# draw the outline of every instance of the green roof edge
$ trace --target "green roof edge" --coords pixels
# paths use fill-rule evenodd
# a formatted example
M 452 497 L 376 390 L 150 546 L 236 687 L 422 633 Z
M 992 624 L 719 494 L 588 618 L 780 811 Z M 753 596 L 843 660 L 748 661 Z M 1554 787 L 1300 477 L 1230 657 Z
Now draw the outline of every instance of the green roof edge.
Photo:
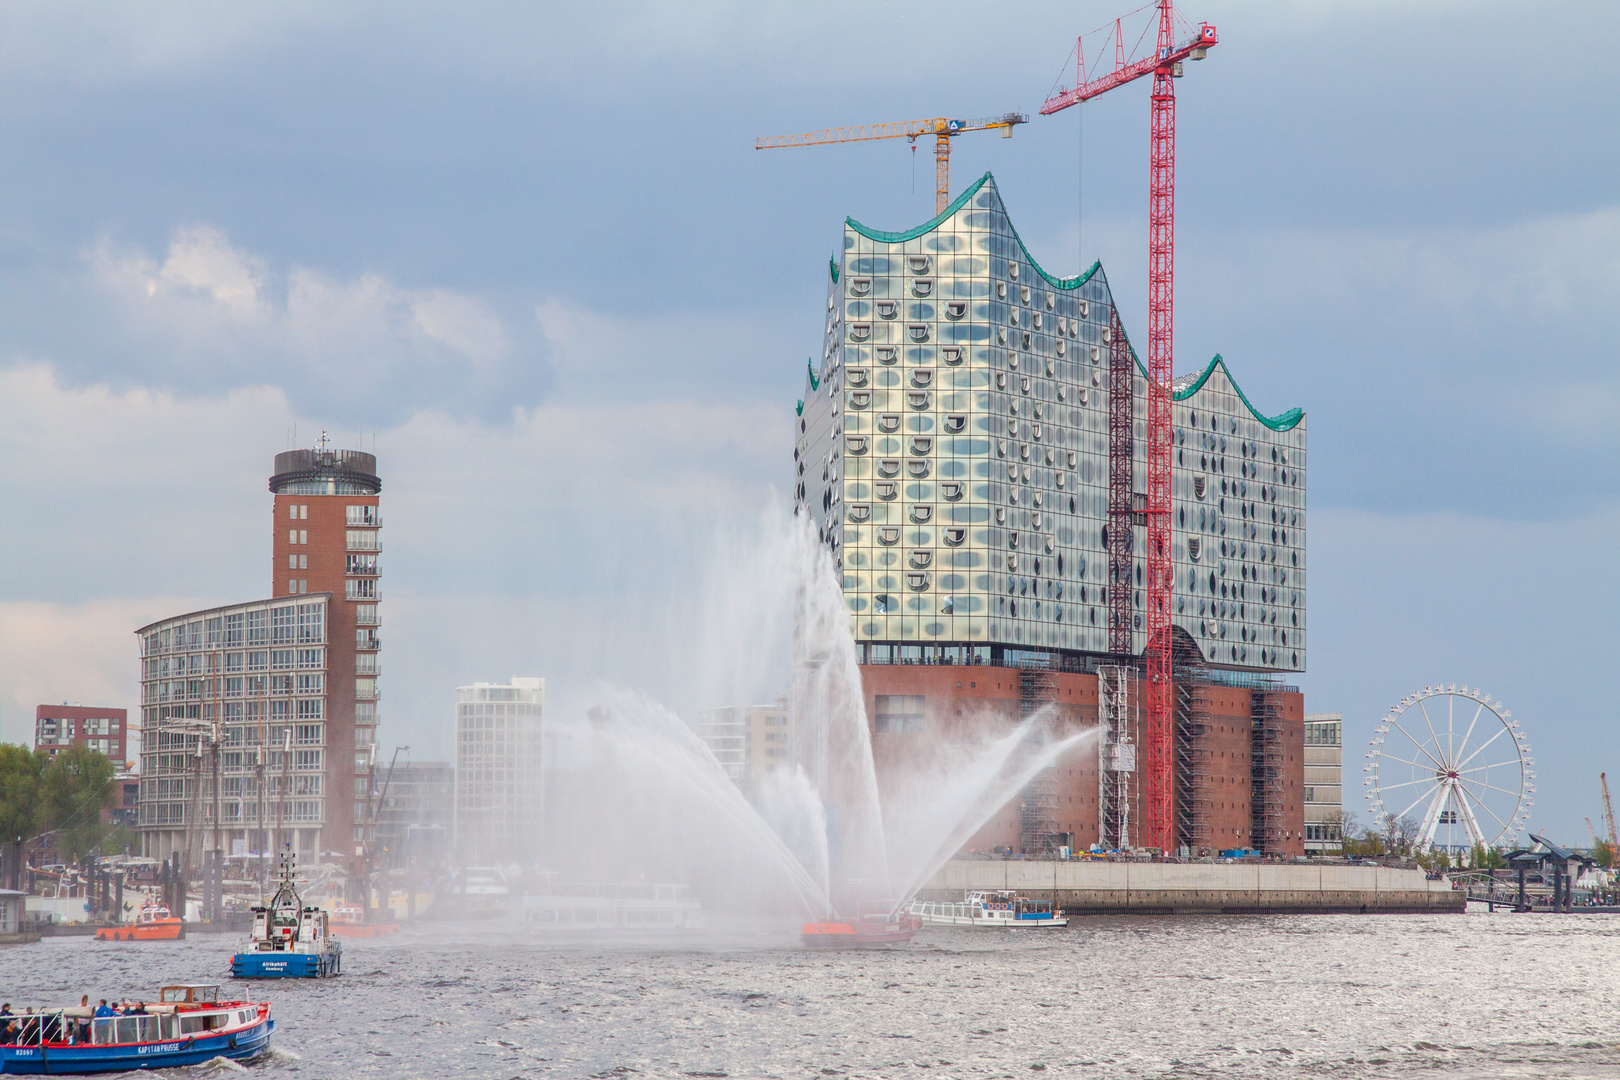
M 1202 388 L 1218 366 L 1224 371 L 1243 404 L 1255 418 L 1272 430 L 1283 431 L 1293 429 L 1303 418 L 1303 411 L 1296 407 L 1274 417 L 1268 417 L 1255 408 L 1244 393 L 1220 354 L 1215 355 L 1194 382 L 1183 390 L 1173 393 L 1173 400 L 1182 401 L 1189 398 Z M 1137 366 L 1145 377 L 1147 373 L 1138 357 Z
M 846 225 L 870 239 L 888 243 L 906 242 L 936 229 L 947 219 L 963 207 L 988 182 L 993 181 L 992 173 L 987 171 L 939 214 L 929 221 L 912 229 L 901 232 L 888 232 L 870 228 L 850 217 L 846 217 Z M 1029 252 L 1014 227 L 1013 234 L 1025 258 L 1042 278 L 1055 288 L 1070 290 L 1077 288 L 1089 281 L 1100 269 L 1100 259 L 1083 273 L 1071 278 L 1055 278 L 1041 267 Z

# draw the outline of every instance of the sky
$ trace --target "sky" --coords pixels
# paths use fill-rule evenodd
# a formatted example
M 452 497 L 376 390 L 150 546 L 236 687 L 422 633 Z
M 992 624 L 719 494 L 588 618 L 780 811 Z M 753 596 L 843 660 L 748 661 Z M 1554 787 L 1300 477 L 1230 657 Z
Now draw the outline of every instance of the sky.
M 846 217 L 903 230 L 933 216 L 931 161 L 899 141 L 755 152 L 756 136 L 941 115 L 1033 114 L 1011 139 L 969 134 L 954 141 L 952 193 L 991 169 L 1019 232 L 1046 269 L 1064 276 L 1101 258 L 1129 329 L 1145 332 L 1148 85 L 1142 81 L 1049 119 L 1034 114 L 1064 72 L 1074 37 L 1123 13 L 1096 2 L 932 3 L 297 4 L 14 3 L 0 11 L 0 739 L 28 741 L 38 702 L 137 703 L 136 626 L 183 611 L 269 595 L 272 455 L 319 435 L 378 453 L 385 510 L 384 746 L 409 745 L 416 760 L 448 757 L 454 686 L 538 674 L 561 694 L 609 680 L 689 708 L 772 691 L 773 673 L 744 636 L 720 634 L 728 654 L 694 661 L 693 629 L 719 619 L 711 590 L 776 528 L 791 492 L 792 408 L 821 331 L 825 268 Z M 1176 370 L 1185 373 L 1218 352 L 1262 411 L 1306 410 L 1310 450 L 1308 710 L 1345 713 L 1348 808 L 1357 810 L 1362 750 L 1386 708 L 1435 681 L 1482 687 L 1511 708 L 1533 744 L 1540 779 L 1531 827 L 1584 844 L 1586 816 L 1601 823 L 1596 772 L 1620 763 L 1610 617 L 1620 596 L 1610 571 L 1620 511 L 1608 459 L 1620 413 L 1620 159 L 1607 125 L 1620 95 L 1602 64 L 1571 63 L 1571 46 L 1608 12 L 1598 4 L 1189 1 L 1185 17 L 1217 25 L 1221 42 L 1177 84 Z

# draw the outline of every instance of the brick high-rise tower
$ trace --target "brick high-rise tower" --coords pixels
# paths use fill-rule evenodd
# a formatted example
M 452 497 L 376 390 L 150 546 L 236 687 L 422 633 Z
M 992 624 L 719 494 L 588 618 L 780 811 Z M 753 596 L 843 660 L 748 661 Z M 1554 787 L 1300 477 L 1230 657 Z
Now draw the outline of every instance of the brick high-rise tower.
M 324 838 L 330 850 L 344 854 L 352 873 L 364 873 L 366 848 L 371 842 L 366 815 L 378 716 L 379 634 L 380 482 L 373 453 L 329 449 L 324 433 L 317 448 L 277 453 L 269 488 L 274 495 L 273 598 L 322 592 L 331 594 L 327 680 L 327 751 Z

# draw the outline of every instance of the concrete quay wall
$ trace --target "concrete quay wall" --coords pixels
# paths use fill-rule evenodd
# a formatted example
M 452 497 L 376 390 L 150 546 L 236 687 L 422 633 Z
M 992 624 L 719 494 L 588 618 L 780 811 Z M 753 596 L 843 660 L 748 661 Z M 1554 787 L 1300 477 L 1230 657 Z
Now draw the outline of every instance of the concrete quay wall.
M 955 860 L 943 867 L 918 894 L 922 900 L 959 900 L 966 891 L 1012 890 L 1041 900 L 1052 899 L 1070 914 L 1290 913 L 1314 912 L 1421 913 L 1462 912 L 1467 904 L 1465 894 L 1452 888 L 1448 880 L 1430 880 L 1423 870 L 1349 865 L 1213 863 L 1134 863 L 1128 862 Z

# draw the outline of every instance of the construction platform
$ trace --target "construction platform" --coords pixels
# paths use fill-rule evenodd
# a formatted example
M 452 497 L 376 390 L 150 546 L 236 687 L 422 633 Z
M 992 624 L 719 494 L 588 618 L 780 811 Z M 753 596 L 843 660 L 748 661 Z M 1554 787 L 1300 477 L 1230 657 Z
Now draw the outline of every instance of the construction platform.
M 1422 869 L 1306 863 L 1165 863 L 1085 860 L 1045 861 L 956 860 L 947 864 L 917 895 L 920 900 L 957 900 L 967 891 L 1007 890 L 1056 903 L 1068 914 L 1411 913 L 1462 913 L 1466 908 L 1466 894 L 1444 878 L 1430 879 Z

